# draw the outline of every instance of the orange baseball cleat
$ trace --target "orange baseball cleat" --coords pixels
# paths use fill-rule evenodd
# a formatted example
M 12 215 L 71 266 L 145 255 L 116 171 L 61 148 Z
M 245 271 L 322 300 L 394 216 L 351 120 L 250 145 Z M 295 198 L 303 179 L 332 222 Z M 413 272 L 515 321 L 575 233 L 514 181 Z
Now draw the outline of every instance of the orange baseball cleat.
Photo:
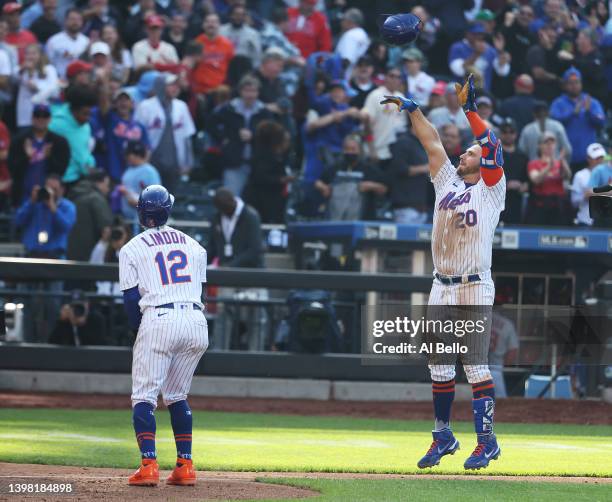
M 170 485 L 191 486 L 195 485 L 196 479 L 196 474 L 191 459 L 177 458 L 177 463 L 166 482 Z
M 129 478 L 129 485 L 136 486 L 156 486 L 159 482 L 159 467 L 156 459 L 142 459 L 141 467 Z

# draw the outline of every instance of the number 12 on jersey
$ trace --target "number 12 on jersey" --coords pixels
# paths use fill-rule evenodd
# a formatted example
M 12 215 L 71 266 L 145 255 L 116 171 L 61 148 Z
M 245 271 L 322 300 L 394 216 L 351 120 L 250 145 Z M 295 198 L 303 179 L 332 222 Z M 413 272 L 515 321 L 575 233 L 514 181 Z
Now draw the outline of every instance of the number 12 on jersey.
M 183 251 L 179 250 L 171 250 L 165 258 L 161 251 L 155 255 L 155 261 L 159 270 L 161 281 L 163 285 L 191 282 L 191 278 L 190 274 L 180 275 L 180 273 L 188 265 L 187 257 Z M 166 262 L 170 263 L 169 274 Z

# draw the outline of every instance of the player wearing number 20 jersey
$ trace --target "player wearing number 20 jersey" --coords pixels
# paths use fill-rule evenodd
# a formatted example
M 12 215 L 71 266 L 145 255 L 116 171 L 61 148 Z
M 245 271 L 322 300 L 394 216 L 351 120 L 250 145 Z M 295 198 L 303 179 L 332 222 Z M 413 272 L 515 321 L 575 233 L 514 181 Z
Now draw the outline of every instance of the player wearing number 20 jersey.
M 192 414 L 186 399 L 198 363 L 208 346 L 207 322 L 203 312 L 202 294 L 206 278 L 207 253 L 195 240 L 166 224 L 174 199 L 163 186 L 153 185 L 143 189 L 138 202 L 139 221 L 145 230 L 131 239 L 119 252 L 120 286 L 124 294 L 124 303 L 130 326 L 138 332 L 133 349 L 132 388 L 133 424 L 142 459 L 140 468 L 129 478 L 130 485 L 153 486 L 159 482 L 159 470 L 156 458 L 155 440 L 156 426 L 154 413 L 160 391 L 170 413 L 177 452 L 177 464 L 166 483 L 176 485 L 195 485 L 195 474 L 191 458 L 192 432 Z
M 477 142 L 463 153 L 456 169 L 450 163 L 436 130 L 420 111 L 417 103 L 409 99 L 386 96 L 382 104 L 395 103 L 400 110 L 408 110 L 414 132 L 428 154 L 430 172 L 436 195 L 432 234 L 432 254 L 434 266 L 434 279 L 429 299 L 428 316 L 437 319 L 441 318 L 482 323 L 486 328 L 472 336 L 457 333 L 450 336 L 450 341 L 460 343 L 468 352 L 461 352 L 461 359 L 468 382 L 472 385 L 474 422 L 478 445 L 464 464 L 465 469 L 481 469 L 500 456 L 500 449 L 493 431 L 495 391 L 487 360 L 490 337 L 490 308 L 493 304 L 495 291 L 490 272 L 493 239 L 500 213 L 504 208 L 506 185 L 503 167 L 503 154 L 500 142 L 477 114 L 473 78 L 470 74 L 465 85 L 455 84 L 459 100 L 463 107 Z M 460 447 L 450 428 L 450 414 L 455 392 L 456 354 L 429 353 L 429 367 L 431 375 L 435 417 L 434 423 L 433 442 L 425 455 L 417 464 L 420 469 L 438 465 L 443 456 L 454 454 Z M 470 306 L 479 308 L 458 309 L 451 306 Z

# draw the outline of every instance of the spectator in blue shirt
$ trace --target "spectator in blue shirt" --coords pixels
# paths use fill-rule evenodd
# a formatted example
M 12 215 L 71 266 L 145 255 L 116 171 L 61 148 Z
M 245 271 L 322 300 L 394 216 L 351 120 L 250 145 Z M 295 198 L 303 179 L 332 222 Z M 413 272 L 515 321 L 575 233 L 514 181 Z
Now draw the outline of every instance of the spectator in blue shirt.
M 95 157 L 98 166 L 105 168 L 114 182 L 120 182 L 126 167 L 125 149 L 128 141 L 142 141 L 147 147 L 149 143 L 146 130 L 142 124 L 134 119 L 134 101 L 132 95 L 128 89 L 121 89 L 115 94 L 112 105 L 108 97 L 101 99 L 100 106 L 93 112 L 91 123 L 96 143 Z
M 17 227 L 23 229 L 23 241 L 27 257 L 60 259 L 65 258 L 68 236 L 76 220 L 76 212 L 75 205 L 69 200 L 64 198 L 64 188 L 60 176 L 56 174 L 52 174 L 47 177 L 44 187 L 34 186 L 30 198 L 18 210 L 15 216 L 15 223 Z
M 605 115 L 601 103 L 587 93 L 582 92 L 582 75 L 576 68 L 572 67 L 563 74 L 563 80 L 566 92 L 552 102 L 550 113 L 551 118 L 558 120 L 564 125 L 572 147 L 571 167 L 573 172 L 579 170 L 586 161 L 586 151 L 589 144 L 596 142 L 599 129 L 604 125 Z
M 136 140 L 131 140 L 127 143 L 125 155 L 128 167 L 123 174 L 119 190 L 123 197 L 122 202 L 122 213 L 124 217 L 129 220 L 138 221 L 136 207 L 140 193 L 145 188 L 150 185 L 161 184 L 161 179 L 159 174 L 155 167 L 148 163 L 148 154 L 147 147 L 144 142 Z
M 496 47 L 492 47 L 485 40 L 486 32 L 484 26 L 478 22 L 469 27 L 464 39 L 453 44 L 449 51 L 448 60 L 451 71 L 458 80 L 463 80 L 472 67 L 482 73 L 484 80 L 484 88 L 490 90 L 494 70 L 499 77 L 507 77 L 510 72 L 510 56 L 504 49 L 503 37 L 499 36 L 494 37 Z
M 345 138 L 358 127 L 362 116 L 359 109 L 348 106 L 348 96 L 345 82 L 340 80 L 334 80 L 330 85 L 328 93 L 310 100 L 314 102 L 312 108 L 309 112 L 304 127 L 304 148 L 306 160 L 304 174 L 306 181 L 313 182 L 319 179 L 325 167 L 325 153 L 340 153 Z
M 599 187 L 605 185 L 612 184 L 612 166 L 611 157 L 604 158 L 602 163 L 594 167 L 591 173 L 589 183 L 590 188 Z

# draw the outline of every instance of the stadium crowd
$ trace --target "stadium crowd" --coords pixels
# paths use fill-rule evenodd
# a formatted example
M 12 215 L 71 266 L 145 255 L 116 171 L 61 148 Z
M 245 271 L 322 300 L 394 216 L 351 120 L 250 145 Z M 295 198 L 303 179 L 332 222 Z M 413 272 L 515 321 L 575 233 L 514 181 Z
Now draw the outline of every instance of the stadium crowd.
M 0 210 L 11 217 L 29 257 L 66 258 L 100 263 L 117 261 L 117 251 L 138 230 L 135 207 L 141 189 L 161 182 L 178 196 L 197 185 L 220 192 L 180 215 L 212 222 L 209 258 L 233 266 L 262 266 L 260 223 L 281 223 L 291 219 L 389 219 L 406 223 L 431 222 L 433 199 L 425 152 L 412 133 L 408 114 L 400 114 L 390 105 L 379 105 L 384 94 L 408 95 L 417 101 L 437 128 L 449 157 L 453 163 L 473 139 L 453 85 L 472 72 L 478 81 L 478 111 L 503 141 L 508 192 L 503 224 L 593 225 L 587 210 L 591 189 L 612 181 L 611 143 L 612 125 L 612 22 L 609 3 L 601 0 L 378 0 L 45 0 L 0 2 Z M 377 38 L 381 13 L 409 11 L 423 19 L 423 32 L 410 47 L 388 47 Z M 116 293 L 114 284 L 98 284 L 99 293 Z M 216 215 L 197 207 L 205 203 L 218 210 Z
M 592 225 L 587 209 L 592 187 L 608 183 L 612 174 L 609 154 L 610 104 L 612 85 L 612 23 L 606 1 L 439 0 L 368 2 L 356 0 L 141 0 L 135 3 L 104 0 L 42 0 L 30 2 L 2 2 L 0 25 L 0 163 L 0 187 L 2 210 L 13 211 L 28 255 L 88 260 L 99 241 L 107 241 L 114 214 L 133 222 L 138 194 L 147 185 L 161 182 L 174 192 L 182 179 L 222 185 L 258 212 L 262 222 L 278 223 L 290 218 L 368 219 L 385 218 L 408 223 L 423 223 L 431 219 L 432 201 L 425 153 L 412 134 L 408 116 L 378 104 L 385 94 L 408 94 L 419 102 L 438 129 L 450 159 L 454 161 L 471 140 L 468 124 L 455 95 L 453 83 L 474 72 L 479 84 L 478 111 L 503 141 L 509 190 L 503 223 Z M 390 48 L 377 40 L 376 16 L 385 11 L 411 10 L 425 22 L 422 35 L 412 47 Z

